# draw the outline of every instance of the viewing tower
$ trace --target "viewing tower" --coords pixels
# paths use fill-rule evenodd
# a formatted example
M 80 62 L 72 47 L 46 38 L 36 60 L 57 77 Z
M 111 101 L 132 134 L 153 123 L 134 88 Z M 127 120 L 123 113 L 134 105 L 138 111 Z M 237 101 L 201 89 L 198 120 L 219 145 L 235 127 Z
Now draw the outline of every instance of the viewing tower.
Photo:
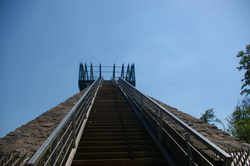
M 27 163 L 30 166 L 55 166 L 59 165 L 76 166 L 84 165 L 93 166 L 99 165 L 106 166 L 125 166 L 129 165 L 144 166 L 194 166 L 198 165 L 207 166 L 232 166 L 237 165 L 242 166 L 246 166 L 250 165 L 250 145 L 245 143 L 212 125 L 206 123 L 144 94 L 135 88 L 136 83 L 135 74 L 135 65 L 110 66 L 96 66 L 80 63 L 79 68 L 79 77 L 78 84 L 80 92 L 28 123 L 8 134 L 4 138 L 0 139 L 0 165 L 21 166 Z M 152 87 L 156 91 L 160 89 Z

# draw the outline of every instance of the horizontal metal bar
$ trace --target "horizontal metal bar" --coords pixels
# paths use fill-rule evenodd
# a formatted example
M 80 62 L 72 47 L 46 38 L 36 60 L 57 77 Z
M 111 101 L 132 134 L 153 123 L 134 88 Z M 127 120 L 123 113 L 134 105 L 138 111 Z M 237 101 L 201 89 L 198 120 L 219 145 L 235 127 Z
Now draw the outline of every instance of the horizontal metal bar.
M 103 73 L 113 73 L 113 71 L 101 71 Z M 115 71 L 115 73 L 121 73 L 121 71 Z M 93 71 L 93 72 L 97 73 L 101 72 L 99 71 Z
M 37 151 L 31 158 L 28 162 L 27 164 L 29 165 L 33 165 L 37 164 L 42 157 L 48 149 L 64 127 L 70 120 L 78 108 L 82 104 L 83 100 L 95 89 L 93 89 L 96 84 L 98 84 L 98 86 L 101 82 L 101 78 L 98 79 L 94 81 L 94 82 L 88 89 L 80 99 L 73 107 L 61 122 L 52 133 L 48 138 Z
M 194 136 L 205 145 L 207 146 L 223 159 L 226 160 L 229 158 L 231 158 L 231 156 L 216 145 L 206 138 L 189 126 L 177 117 L 171 113 L 166 109 L 159 104 L 157 103 L 146 95 L 145 95 L 139 91 L 133 86 L 125 81 L 124 79 L 120 78 L 119 79 L 128 87 L 125 87 L 121 84 L 119 82 L 119 85 L 127 92 L 125 93 L 129 93 L 125 90 L 128 89 L 131 91 L 133 91 L 140 94 L 142 96 L 146 98 L 146 100 L 150 101 L 150 103 L 152 103 L 162 111 L 166 114 L 172 119 L 184 128 Z
M 102 69 L 103 67 L 106 68 L 113 68 L 113 66 L 101 66 Z M 122 66 L 115 66 L 115 68 L 122 68 Z M 101 67 L 99 66 L 91 66 L 94 67 Z M 89 66 L 87 65 L 89 68 L 90 66 L 89 64 Z M 124 68 L 128 68 L 126 67 L 124 66 Z

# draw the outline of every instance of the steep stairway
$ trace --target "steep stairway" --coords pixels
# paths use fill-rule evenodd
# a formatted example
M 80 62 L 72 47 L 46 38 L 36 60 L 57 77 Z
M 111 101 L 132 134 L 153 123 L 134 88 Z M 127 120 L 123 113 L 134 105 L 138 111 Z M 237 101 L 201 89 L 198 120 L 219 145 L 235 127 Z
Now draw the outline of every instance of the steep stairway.
M 93 166 L 99 165 L 104 166 L 110 166 L 117 165 L 122 166 L 129 165 L 146 166 L 153 165 L 162 166 L 168 165 L 162 155 L 139 119 L 130 106 L 119 88 L 113 86 L 112 82 L 104 81 L 102 86 L 98 92 L 87 123 L 83 133 L 72 164 L 74 166 L 78 166 L 82 165 Z

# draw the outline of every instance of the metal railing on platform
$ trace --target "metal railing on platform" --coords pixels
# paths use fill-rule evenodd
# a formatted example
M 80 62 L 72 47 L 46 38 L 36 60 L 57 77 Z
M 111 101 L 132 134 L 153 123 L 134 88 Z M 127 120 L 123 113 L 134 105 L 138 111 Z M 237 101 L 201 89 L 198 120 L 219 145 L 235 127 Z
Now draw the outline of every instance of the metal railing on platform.
M 72 149 L 77 147 L 85 123 L 86 123 L 89 112 L 92 106 L 97 92 L 99 87 L 102 83 L 102 78 L 98 78 L 88 89 L 76 104 L 70 111 L 62 121 L 59 125 L 48 138 L 27 163 L 28 165 L 33 166 L 44 166 L 48 165 L 50 166 L 55 165 L 57 166 L 62 165 L 64 166 L 67 161 Z
M 168 162 L 172 165 L 191 165 L 189 166 L 197 165 L 201 165 L 205 166 L 209 165 L 222 166 L 227 166 L 231 165 L 232 159 L 230 155 L 221 149 L 189 126 L 167 110 L 153 100 L 147 96 L 143 94 L 130 84 L 123 79 L 119 78 L 118 82 L 114 80 L 113 81 L 115 85 L 120 87 L 129 102 L 136 112 L 161 151 Z

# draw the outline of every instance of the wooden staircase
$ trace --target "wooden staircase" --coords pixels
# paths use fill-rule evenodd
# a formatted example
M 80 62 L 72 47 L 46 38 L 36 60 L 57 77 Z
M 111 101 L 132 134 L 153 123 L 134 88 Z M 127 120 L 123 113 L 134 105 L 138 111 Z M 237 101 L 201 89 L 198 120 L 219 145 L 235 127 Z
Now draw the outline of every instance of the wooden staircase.
M 128 103 L 125 97 L 119 88 L 113 86 L 112 82 L 104 81 L 102 86 L 98 92 L 87 123 L 83 133 L 72 164 L 74 166 L 86 165 L 87 166 L 94 166 L 98 165 L 105 166 L 111 166 L 116 165 L 123 166 L 128 165 L 147 166 L 152 165 L 159 166 L 168 165 L 167 163 L 141 122 Z

